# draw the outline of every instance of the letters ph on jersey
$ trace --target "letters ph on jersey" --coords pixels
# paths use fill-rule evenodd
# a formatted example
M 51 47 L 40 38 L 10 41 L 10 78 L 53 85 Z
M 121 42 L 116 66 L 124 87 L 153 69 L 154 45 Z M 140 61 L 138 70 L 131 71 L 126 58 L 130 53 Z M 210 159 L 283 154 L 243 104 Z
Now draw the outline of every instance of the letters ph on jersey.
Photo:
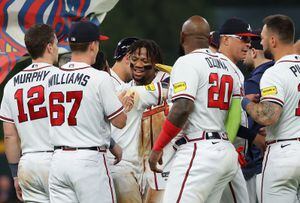
M 300 65 L 297 64 L 295 65 L 291 67 L 290 68 L 290 69 L 296 77 L 300 76 Z

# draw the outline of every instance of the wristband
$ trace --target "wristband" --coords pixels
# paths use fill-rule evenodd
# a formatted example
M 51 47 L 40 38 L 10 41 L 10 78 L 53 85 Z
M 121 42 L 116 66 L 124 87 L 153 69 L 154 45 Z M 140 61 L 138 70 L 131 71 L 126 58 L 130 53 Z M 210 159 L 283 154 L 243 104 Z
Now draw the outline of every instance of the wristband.
M 163 149 L 181 130 L 182 129 L 176 126 L 167 119 L 166 119 L 164 123 L 161 131 L 153 147 L 154 152 L 155 151 L 159 151 Z
M 116 143 L 113 138 L 110 138 L 110 142 L 109 149 L 113 149 Z
M 10 163 L 8 164 L 13 178 L 17 177 L 18 171 L 18 163 L 13 163 L 15 164 Z
M 241 104 L 242 108 L 246 111 L 246 106 L 250 103 L 252 102 L 247 98 L 244 97 L 242 100 Z

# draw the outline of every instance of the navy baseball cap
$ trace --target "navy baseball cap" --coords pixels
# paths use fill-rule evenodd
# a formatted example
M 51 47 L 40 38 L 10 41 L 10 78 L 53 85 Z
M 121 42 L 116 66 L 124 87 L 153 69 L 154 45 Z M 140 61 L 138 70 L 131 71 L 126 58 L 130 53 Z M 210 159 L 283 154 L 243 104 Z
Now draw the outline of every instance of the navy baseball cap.
M 260 37 L 261 30 L 259 29 L 255 30 L 252 32 L 258 36 L 256 36 L 251 38 L 251 48 L 253 48 L 259 50 L 263 50 L 263 46 L 260 44 L 261 40 L 261 35 Z
M 127 37 L 129 38 L 125 38 L 119 41 L 115 50 L 114 55 L 114 59 L 119 59 L 125 56 L 128 51 L 128 49 L 132 43 L 140 39 L 136 38 L 137 37 Z
M 220 42 L 220 35 L 218 31 L 212 31 L 211 33 L 210 31 L 209 44 L 209 45 L 215 47 L 215 48 L 219 48 Z
M 99 40 L 102 41 L 109 39 L 109 37 L 102 35 L 100 35 L 99 27 L 93 23 L 89 21 L 80 21 L 72 24 L 70 30 L 68 38 L 69 42 L 76 43 L 83 43 L 97 41 Z
M 250 25 L 241 19 L 237 18 L 231 18 L 227 20 L 226 20 L 224 24 L 221 27 L 219 31 L 220 35 L 235 35 L 252 37 L 258 36 L 254 33 L 253 33 Z

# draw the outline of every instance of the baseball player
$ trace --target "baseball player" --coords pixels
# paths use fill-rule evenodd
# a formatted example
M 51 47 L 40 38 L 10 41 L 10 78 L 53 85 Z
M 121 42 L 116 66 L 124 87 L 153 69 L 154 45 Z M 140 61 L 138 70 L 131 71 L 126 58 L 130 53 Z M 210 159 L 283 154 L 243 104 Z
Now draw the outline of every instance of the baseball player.
M 132 43 L 128 51 L 133 81 L 127 84 L 125 88 L 122 86 L 122 82 L 115 84 L 120 84 L 116 88 L 116 90 L 126 90 L 130 93 L 134 92 L 134 106 L 127 114 L 128 119 L 126 127 L 121 130 L 112 127 L 112 138 L 123 148 L 123 154 L 122 161 L 116 165 L 112 165 L 110 166 L 117 196 L 118 202 L 142 202 L 141 192 L 140 192 L 142 169 L 141 161 L 138 155 L 139 138 L 141 126 L 141 121 L 144 110 L 148 107 L 162 103 L 166 93 L 165 94 L 161 83 L 151 83 L 156 76 L 155 63 L 162 63 L 158 45 L 154 41 L 148 40 L 139 40 Z M 115 76 L 112 80 L 117 80 Z M 111 161 L 113 157 L 109 157 Z M 116 74 L 120 77 L 116 71 Z
M 68 37 L 70 46 L 72 52 L 71 61 L 52 73 L 48 81 L 47 93 L 49 100 L 48 106 L 51 126 L 50 131 L 51 140 L 54 146 L 54 152 L 51 165 L 49 180 L 50 196 L 51 202 L 57 203 L 66 202 L 85 202 L 89 203 L 101 201 L 106 202 L 116 202 L 113 184 L 106 160 L 106 150 L 110 144 L 110 123 L 118 128 L 123 128 L 126 123 L 126 115 L 123 111 L 123 107 L 114 90 L 113 84 L 108 73 L 97 70 L 89 65 L 94 64 L 99 48 L 99 40 L 101 40 L 98 27 L 94 24 L 88 21 L 80 21 L 71 25 L 70 32 Z
M 245 136 L 248 137 L 248 142 L 246 156 L 247 164 L 242 168 L 243 174 L 246 180 L 250 203 L 258 203 L 258 196 L 260 193 L 260 187 L 256 187 L 257 180 L 259 180 L 261 176 L 262 163 L 263 157 L 263 151 L 265 151 L 265 135 L 263 135 L 261 130 L 264 126 L 260 125 L 253 121 L 251 117 L 248 117 L 249 128 L 240 128 Z M 258 37 L 256 38 L 252 38 L 251 43 L 251 47 L 248 51 L 245 59 L 243 63 L 247 69 L 251 71 L 250 77 L 246 80 L 244 84 L 245 90 L 245 95 L 252 96 L 259 98 L 260 92 L 259 84 L 262 76 L 266 70 L 270 67 L 274 65 L 274 61 L 267 58 L 264 54 L 262 45 L 260 43 L 262 38 Z M 256 31 L 255 32 L 260 36 L 260 32 Z
M 233 73 L 218 55 L 213 54 L 208 48 L 208 41 L 210 29 L 206 20 L 201 17 L 201 28 L 199 32 L 198 45 L 202 48 L 194 50 L 186 45 L 188 54 L 178 59 L 175 63 L 172 70 L 169 90 L 173 105 L 163 126 L 160 134 L 154 145 L 149 159 L 149 163 L 152 171 L 160 172 L 156 165 L 161 156 L 162 150 L 167 143 L 181 131 L 179 138 L 175 143 L 177 145 L 177 149 L 164 195 L 164 202 L 218 202 L 221 197 L 222 191 L 238 170 L 237 155 L 233 146 L 228 139 L 225 127 L 225 122 L 230 105 L 236 100 L 239 102 L 240 89 L 236 80 L 232 77 Z
M 300 38 L 299 41 L 298 39 L 294 45 L 295 53 L 299 54 L 300 56 Z
M 148 163 L 149 155 L 156 139 L 158 135 L 161 130 L 162 125 L 168 113 L 169 109 L 169 105 L 166 100 L 160 105 L 152 106 L 146 109 L 143 113 L 142 121 L 141 126 L 141 132 L 139 140 L 139 155 L 142 159 L 144 171 L 143 176 L 144 184 L 146 188 L 145 195 L 145 202 L 162 202 L 163 193 L 168 177 L 170 169 L 172 162 L 172 158 L 175 152 L 173 148 L 171 143 L 165 148 L 162 159 L 163 163 L 159 167 L 164 171 L 161 173 L 156 173 L 151 170 Z M 152 82 L 154 83 L 158 82 L 169 83 L 169 75 L 167 72 L 159 71 L 156 74 L 156 76 Z
M 249 24 L 245 22 L 241 19 L 235 18 L 230 18 L 222 25 L 219 31 L 220 35 L 220 48 L 219 46 L 220 57 L 227 59 L 225 62 L 234 72 L 237 77 L 241 90 L 242 94 L 244 94 L 244 76 L 236 64 L 240 61 L 244 60 L 249 49 L 251 40 L 251 37 L 258 36 L 253 33 Z M 222 203 L 233 202 L 241 202 L 245 203 L 249 202 L 249 196 L 247 191 L 247 187 L 245 179 L 240 168 L 239 168 L 238 172 L 234 178 L 225 189 L 224 193 L 221 200 Z M 233 136 L 230 139 L 234 144 L 237 148 L 241 146 L 244 148 L 246 140 L 242 138 Z M 248 127 L 247 116 L 246 112 L 242 110 L 242 115 L 241 126 Z M 242 159 L 241 154 L 239 159 L 241 166 L 245 162 L 243 157 Z
M 48 119 L 48 115 L 45 102 L 47 98 L 44 91 L 47 85 L 47 78 L 53 70 L 57 68 L 52 65 L 58 61 L 58 54 L 57 39 L 53 30 L 48 24 L 33 25 L 25 34 L 25 44 L 33 63 L 17 74 L 9 80 L 5 87 L 0 112 L 0 118 L 3 122 L 5 140 L 5 151 L 13 177 L 18 199 L 27 202 L 50 202 L 48 184 L 48 177 L 53 148 L 50 142 Z
M 265 53 L 272 54 L 276 64 L 264 72 L 260 84 L 261 94 L 262 96 L 259 103 L 254 103 L 245 97 L 242 101 L 242 106 L 247 112 L 257 123 L 267 126 L 267 135 L 266 139 L 267 147 L 265 154 L 263 163 L 261 189 L 261 197 L 260 202 L 267 203 L 281 202 L 292 203 L 297 201 L 297 194 L 299 191 L 300 169 L 300 160 L 299 156 L 300 148 L 300 101 L 300 56 L 295 54 L 293 48 L 295 30 L 293 21 L 287 16 L 283 15 L 272 15 L 265 18 L 263 29 L 261 33 L 263 49 Z
M 132 43 L 138 40 L 138 38 L 133 37 L 129 37 L 123 39 L 119 41 L 115 50 L 114 57 L 116 61 L 112 68 L 111 69 L 111 76 L 113 79 L 114 84 L 116 88 L 120 88 L 123 87 L 124 89 L 124 85 L 132 80 L 132 75 L 130 66 L 130 62 L 129 58 L 128 49 Z M 118 92 L 122 90 L 118 89 L 117 89 Z

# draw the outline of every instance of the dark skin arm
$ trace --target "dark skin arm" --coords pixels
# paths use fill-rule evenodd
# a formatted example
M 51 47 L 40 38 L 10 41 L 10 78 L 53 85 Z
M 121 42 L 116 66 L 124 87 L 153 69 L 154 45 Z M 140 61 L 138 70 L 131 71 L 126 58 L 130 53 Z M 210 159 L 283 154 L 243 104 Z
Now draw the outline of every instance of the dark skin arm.
M 275 124 L 279 119 L 282 112 L 282 108 L 281 106 L 277 104 L 272 102 L 264 101 L 265 102 L 255 103 L 251 102 L 246 106 L 246 110 L 249 115 L 258 123 L 262 125 L 267 126 Z
M 193 110 L 194 108 L 194 102 L 188 99 L 183 98 L 179 98 L 174 102 L 170 112 L 167 118 L 171 123 L 180 128 L 182 128 L 186 122 L 188 118 L 188 117 Z M 149 159 L 149 164 L 152 171 L 160 173 L 161 172 L 163 172 L 161 170 L 157 168 L 157 163 L 160 159 L 162 155 L 162 150 L 158 151 L 153 151 L 152 149 Z

